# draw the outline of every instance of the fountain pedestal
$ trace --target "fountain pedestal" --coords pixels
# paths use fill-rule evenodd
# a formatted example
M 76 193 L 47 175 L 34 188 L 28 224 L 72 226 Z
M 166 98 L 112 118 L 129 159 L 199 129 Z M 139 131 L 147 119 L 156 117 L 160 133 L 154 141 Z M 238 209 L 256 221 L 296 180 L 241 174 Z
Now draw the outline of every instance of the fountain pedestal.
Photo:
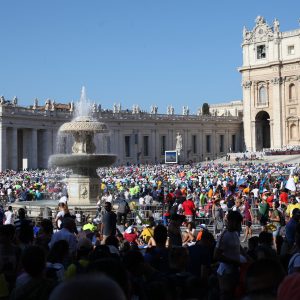
M 78 205 L 87 205 L 96 204 L 98 200 L 97 196 L 98 197 L 100 190 L 99 178 L 97 178 L 83 177 L 75 175 L 67 179 L 68 189 L 68 204 L 71 205 L 77 206 Z

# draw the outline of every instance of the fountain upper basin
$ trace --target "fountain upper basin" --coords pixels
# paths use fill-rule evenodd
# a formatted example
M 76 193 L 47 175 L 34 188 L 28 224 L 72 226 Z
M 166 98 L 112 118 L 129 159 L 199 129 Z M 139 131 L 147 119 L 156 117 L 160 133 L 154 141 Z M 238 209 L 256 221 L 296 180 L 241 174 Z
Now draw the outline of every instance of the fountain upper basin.
M 49 161 L 48 163 L 50 167 L 59 167 L 70 168 L 74 170 L 74 168 L 78 169 L 79 168 L 91 168 L 95 169 L 99 167 L 104 167 L 112 165 L 116 160 L 116 155 L 108 154 L 77 154 L 73 153 L 72 155 L 68 154 L 57 154 L 50 156 Z

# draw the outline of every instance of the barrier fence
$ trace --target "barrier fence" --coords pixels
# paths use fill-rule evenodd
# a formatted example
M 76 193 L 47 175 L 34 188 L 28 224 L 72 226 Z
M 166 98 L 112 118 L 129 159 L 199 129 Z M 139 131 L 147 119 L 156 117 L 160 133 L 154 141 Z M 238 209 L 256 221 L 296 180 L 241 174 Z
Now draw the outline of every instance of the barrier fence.
M 145 224 L 149 222 L 149 218 L 153 217 L 156 223 L 160 223 L 167 224 L 168 215 L 167 217 L 165 213 L 167 212 L 167 206 L 162 204 L 154 205 L 142 205 L 135 203 L 130 202 L 131 210 L 127 216 L 127 220 L 132 223 L 139 225 Z M 26 208 L 28 217 L 37 225 L 39 225 L 42 219 L 46 218 L 54 221 L 57 213 L 59 209 L 50 209 L 49 207 L 27 206 Z M 83 208 L 75 207 L 69 211 L 75 218 L 77 226 L 81 227 L 87 222 L 88 218 L 92 218 L 94 220 L 99 214 L 99 210 L 96 206 L 92 208 Z M 195 225 L 198 227 L 203 223 L 207 228 L 214 229 L 216 222 L 213 217 L 212 207 L 207 207 L 202 209 L 198 209 L 194 218 Z M 258 208 L 251 208 L 252 216 L 253 216 L 252 223 L 253 227 L 260 228 Z M 114 205 L 114 211 L 117 211 L 117 205 Z M 245 219 L 243 222 L 243 226 L 245 226 Z

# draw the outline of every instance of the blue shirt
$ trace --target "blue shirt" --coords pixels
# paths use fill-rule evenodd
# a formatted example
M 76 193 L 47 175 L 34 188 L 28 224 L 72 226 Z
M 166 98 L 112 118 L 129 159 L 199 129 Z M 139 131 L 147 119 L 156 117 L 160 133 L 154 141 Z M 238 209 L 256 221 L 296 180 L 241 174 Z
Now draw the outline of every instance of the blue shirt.
M 295 240 L 296 227 L 298 223 L 298 221 L 297 221 L 292 218 L 291 218 L 289 222 L 286 225 L 286 238 L 289 244 L 292 245 L 294 244 Z

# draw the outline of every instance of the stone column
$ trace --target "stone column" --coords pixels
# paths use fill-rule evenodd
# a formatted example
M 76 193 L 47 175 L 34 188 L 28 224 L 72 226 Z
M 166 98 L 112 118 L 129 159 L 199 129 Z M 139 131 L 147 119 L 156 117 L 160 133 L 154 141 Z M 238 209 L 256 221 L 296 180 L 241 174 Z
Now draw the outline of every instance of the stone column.
M 251 129 L 250 129 L 252 137 L 253 137 L 252 144 L 251 142 L 252 147 L 250 148 L 251 150 L 249 151 L 256 151 L 256 123 L 257 122 L 253 121 L 251 123 Z M 246 149 L 248 149 L 247 146 L 246 144 Z M 246 130 L 244 134 L 246 135 Z M 246 139 L 246 136 L 245 137 Z
M 54 153 L 53 150 L 54 146 L 53 144 L 57 145 L 56 144 L 56 141 L 52 139 L 52 129 L 48 129 L 44 132 L 45 136 L 44 141 L 45 145 L 46 146 L 42 147 L 44 154 L 43 152 L 42 158 L 43 156 L 43 161 L 42 163 L 43 167 L 48 167 L 48 160 L 51 154 L 52 155 Z
M 38 167 L 37 164 L 37 129 L 33 128 L 31 130 L 31 143 L 30 147 L 31 151 L 30 152 L 29 168 L 36 169 Z
M 155 162 L 156 151 L 155 142 L 155 130 L 153 129 L 151 129 L 150 142 L 149 140 L 150 154 L 151 158 L 149 159 L 153 162 Z
M 273 84 L 273 97 L 272 101 L 273 109 L 273 121 L 274 119 L 273 126 L 273 136 L 271 142 L 275 148 L 281 148 L 283 144 L 282 141 L 282 128 L 283 130 L 282 121 L 282 120 L 281 99 L 282 101 L 281 93 L 282 79 L 283 78 L 279 77 L 272 80 Z
M 273 128 L 274 124 L 273 120 L 270 120 L 270 124 L 269 122 L 270 126 L 270 147 L 272 148 L 276 147 L 274 145 L 274 130 Z
M 244 112 L 243 117 L 244 135 L 245 139 L 246 150 L 251 151 L 255 150 L 255 144 L 254 146 L 253 142 L 255 139 L 255 130 L 253 134 L 253 132 L 251 126 L 251 97 L 251 91 L 252 81 L 244 81 L 243 84 L 243 108 Z M 230 142 L 230 146 L 231 148 L 231 144 Z
M 58 150 L 57 141 L 58 143 L 57 138 L 58 130 L 56 129 L 51 130 L 52 132 L 52 151 L 50 152 L 55 153 L 57 153 L 59 149 Z
M 157 160 L 159 163 L 161 160 L 161 148 L 160 150 L 161 145 L 159 144 L 161 144 L 159 131 L 156 128 L 155 131 L 155 157 L 156 159 L 155 164 Z
M 187 161 L 189 159 L 188 154 L 189 147 L 188 140 L 188 132 L 185 128 L 183 131 L 183 147 L 182 152 L 184 161 Z
M 11 148 L 12 146 L 11 153 L 11 167 L 13 170 L 17 170 L 18 168 L 18 133 L 17 135 L 18 129 L 16 127 L 12 127 Z
M 1 144 L 0 151 L 0 171 L 4 171 L 7 167 L 7 132 L 6 127 L 2 125 L 0 128 L 0 146 Z

